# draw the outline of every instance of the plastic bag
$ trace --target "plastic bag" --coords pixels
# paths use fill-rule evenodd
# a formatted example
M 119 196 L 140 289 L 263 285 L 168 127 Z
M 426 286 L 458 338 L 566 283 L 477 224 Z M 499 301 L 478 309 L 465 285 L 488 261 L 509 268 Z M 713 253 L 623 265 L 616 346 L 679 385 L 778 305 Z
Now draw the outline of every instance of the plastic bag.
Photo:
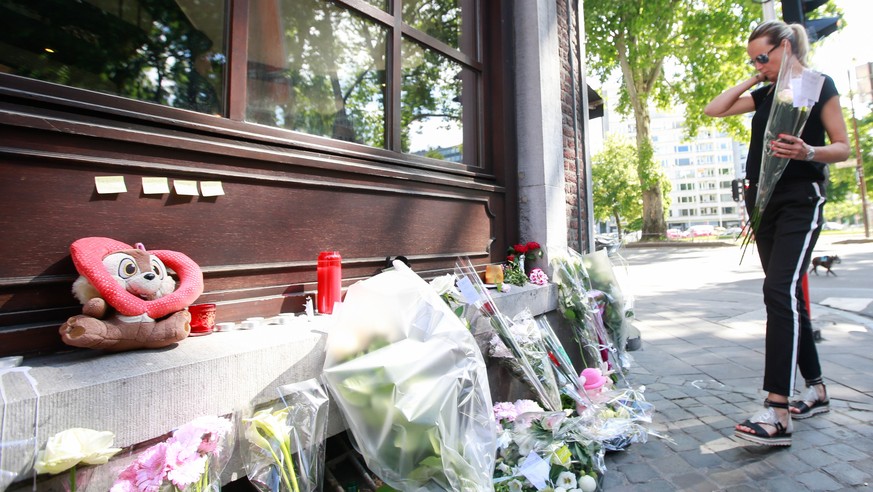
M 431 287 L 401 262 L 395 261 L 393 269 L 352 285 L 349 289 L 328 335 L 324 380 L 342 413 L 358 448 L 370 469 L 391 487 L 402 490 L 493 490 L 491 482 L 496 436 L 485 364 L 474 338 L 461 321 Z
M 257 409 L 251 416 L 241 419 L 239 426 L 241 437 L 241 452 L 249 481 L 259 490 L 265 492 L 306 492 L 322 490 L 326 433 L 329 403 L 328 396 L 317 380 L 313 379 L 279 387 L 279 401 Z
M 131 490 L 144 490 L 152 486 L 155 490 L 164 490 L 163 487 L 184 492 L 218 492 L 221 487 L 220 475 L 231 455 L 234 441 L 233 424 L 229 418 L 203 415 L 177 428 L 167 440 L 154 445 L 140 453 L 134 462 L 122 470 L 111 489 L 112 492 L 123 492 Z M 156 467 L 155 463 L 163 463 L 164 466 Z

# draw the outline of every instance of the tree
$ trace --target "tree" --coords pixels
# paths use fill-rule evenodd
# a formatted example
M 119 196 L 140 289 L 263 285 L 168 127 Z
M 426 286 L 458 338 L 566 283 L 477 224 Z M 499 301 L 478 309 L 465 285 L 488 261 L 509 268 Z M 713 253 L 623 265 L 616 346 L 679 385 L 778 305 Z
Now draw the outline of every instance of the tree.
M 827 190 L 827 196 L 828 200 L 825 206 L 825 216 L 836 219 L 851 217 L 855 215 L 860 216 L 861 208 L 861 201 L 858 194 L 860 190 L 857 169 L 854 165 L 849 167 L 842 167 L 830 166 L 830 173 Z M 865 117 L 858 120 L 857 125 L 867 196 L 868 204 L 873 200 L 873 113 L 868 113 Z M 857 157 L 854 136 L 854 124 L 851 113 L 848 109 L 844 108 L 851 149 L 850 161 L 854 163 Z
M 633 114 L 636 128 L 637 172 L 643 200 L 643 218 L 642 239 L 654 240 L 666 232 L 664 200 L 662 183 L 665 179 L 653 157 L 653 150 L 650 138 L 650 105 L 663 108 L 679 103 L 686 107 L 686 131 L 693 136 L 700 127 L 715 124 L 730 130 L 733 135 L 743 135 L 746 130 L 739 117 L 713 121 L 704 117 L 702 108 L 715 96 L 750 73 L 745 50 L 747 37 L 753 25 L 761 20 L 762 10 L 759 2 L 751 0 L 599 0 L 584 2 L 584 11 L 588 68 L 605 81 L 616 67 L 620 70 L 622 81 L 618 111 Z
M 623 235 L 623 221 L 627 223 L 637 221 L 642 213 L 642 199 L 640 189 L 637 185 L 638 181 L 636 166 L 638 161 L 636 148 L 632 142 L 618 135 L 611 135 L 606 138 L 603 150 L 592 158 L 592 178 L 596 185 L 592 191 L 595 219 L 604 221 L 610 218 L 614 219 L 618 228 L 619 238 Z

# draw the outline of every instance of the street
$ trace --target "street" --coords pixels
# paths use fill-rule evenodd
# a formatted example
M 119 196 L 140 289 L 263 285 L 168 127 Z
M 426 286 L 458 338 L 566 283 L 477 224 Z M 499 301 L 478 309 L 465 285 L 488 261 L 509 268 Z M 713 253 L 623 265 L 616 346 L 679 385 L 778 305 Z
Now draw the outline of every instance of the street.
M 873 298 L 873 242 L 858 243 L 864 236 L 822 236 L 814 254 L 838 254 L 843 262 L 833 267 L 838 276 L 812 275 L 809 279 L 813 325 L 823 335 L 818 347 L 830 400 L 830 412 L 810 419 L 795 421 L 791 447 L 771 448 L 755 445 L 733 436 L 735 424 L 761 411 L 765 313 L 761 289 L 763 274 L 752 246 L 740 265 L 740 245 L 697 244 L 624 247 L 619 253 L 623 260 L 614 257 L 618 277 L 625 276 L 624 291 L 633 295 L 635 312 L 633 325 L 641 332 L 642 348 L 634 352 L 628 378 L 633 386 L 644 389 L 647 400 L 655 406 L 648 442 L 631 446 L 625 451 L 607 454 L 603 491 L 763 491 L 844 490 L 867 487 L 873 479 L 873 381 L 870 376 L 873 371 L 873 316 L 869 313 Z
M 705 300 L 728 301 L 736 303 L 736 311 L 725 313 L 703 309 L 696 313 L 705 319 L 717 320 L 753 309 L 763 308 L 761 289 L 763 275 L 754 245 L 750 245 L 741 263 L 742 248 L 737 245 L 697 247 L 626 247 L 619 252 L 620 258 L 613 261 L 619 265 L 626 263 L 626 287 L 640 303 L 650 303 L 679 310 L 706 306 Z M 841 262 L 832 266 L 835 275 L 825 275 L 825 270 L 819 266 L 818 275 L 809 273 L 809 291 L 811 303 L 866 315 L 873 320 L 873 242 L 861 242 L 864 238 L 863 234 L 821 235 L 813 256 L 834 255 L 840 256 Z

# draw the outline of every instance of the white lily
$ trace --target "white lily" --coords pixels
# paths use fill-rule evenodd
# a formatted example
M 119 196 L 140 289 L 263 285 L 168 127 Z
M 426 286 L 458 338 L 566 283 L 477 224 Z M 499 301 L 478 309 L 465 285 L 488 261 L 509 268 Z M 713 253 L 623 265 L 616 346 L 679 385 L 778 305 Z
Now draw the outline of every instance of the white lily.
M 281 473 L 282 479 L 288 489 L 295 492 L 299 491 L 294 464 L 291 451 L 291 427 L 287 424 L 288 412 L 287 407 L 276 411 L 263 410 L 256 412 L 254 416 L 243 421 L 247 424 L 245 432 L 246 438 L 254 445 L 270 453 Z M 277 453 L 277 449 L 281 454 L 281 458 Z

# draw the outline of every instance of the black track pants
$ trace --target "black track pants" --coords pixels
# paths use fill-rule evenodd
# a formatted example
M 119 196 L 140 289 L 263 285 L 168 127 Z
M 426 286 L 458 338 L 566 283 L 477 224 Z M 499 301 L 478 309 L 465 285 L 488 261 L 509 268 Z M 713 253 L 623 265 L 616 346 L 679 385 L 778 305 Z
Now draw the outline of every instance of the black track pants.
M 823 222 L 822 213 L 825 202 L 823 184 L 812 182 L 791 182 L 779 184 L 767 204 L 760 224 L 755 232 L 755 241 L 765 276 L 763 291 L 767 315 L 766 329 L 764 391 L 790 397 L 795 384 L 795 367 L 799 367 L 801 375 L 808 381 L 822 376 L 811 323 L 802 287 L 802 277 L 806 271 Z

